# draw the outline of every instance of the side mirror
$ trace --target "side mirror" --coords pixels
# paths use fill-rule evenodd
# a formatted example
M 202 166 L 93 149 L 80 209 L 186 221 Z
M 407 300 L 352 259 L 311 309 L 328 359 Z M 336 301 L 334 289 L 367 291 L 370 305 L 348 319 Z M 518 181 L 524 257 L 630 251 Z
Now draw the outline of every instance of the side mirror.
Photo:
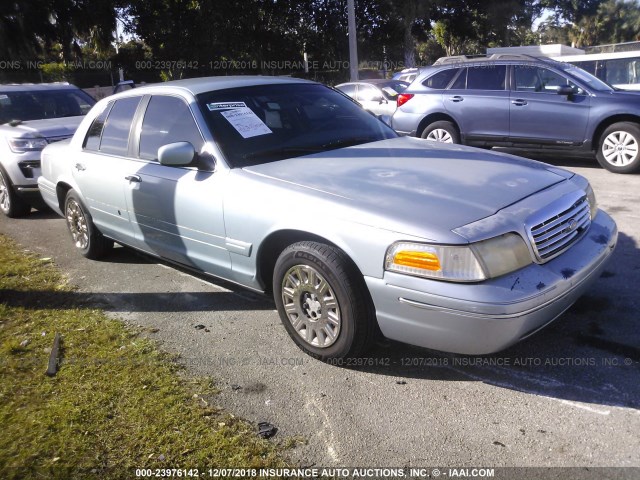
M 188 142 L 177 142 L 162 146 L 158 150 L 158 159 L 160 164 L 170 166 L 183 166 L 188 165 L 193 162 L 196 154 L 194 147 Z
M 562 95 L 569 96 L 574 94 L 575 93 L 574 88 L 568 85 L 563 85 L 558 87 L 557 88 L 557 93 L 558 95 Z

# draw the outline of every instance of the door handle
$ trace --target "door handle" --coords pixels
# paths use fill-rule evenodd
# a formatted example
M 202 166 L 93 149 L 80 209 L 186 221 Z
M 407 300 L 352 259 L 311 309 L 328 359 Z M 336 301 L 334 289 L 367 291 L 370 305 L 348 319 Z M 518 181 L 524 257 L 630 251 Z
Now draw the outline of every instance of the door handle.
M 459 102 L 463 101 L 463 97 L 457 95 L 455 96 L 450 97 L 450 100 L 454 102 Z
M 516 106 L 523 106 L 527 105 L 528 102 L 526 100 L 522 99 L 515 99 L 517 100 L 513 100 L 511 103 Z
M 129 181 L 131 184 L 131 182 L 138 183 L 142 182 L 142 180 L 140 176 L 136 175 L 130 175 L 125 177 L 125 180 Z
M 86 169 L 86 168 L 83 164 L 77 163 L 76 162 L 75 167 L 78 171 L 85 171 Z

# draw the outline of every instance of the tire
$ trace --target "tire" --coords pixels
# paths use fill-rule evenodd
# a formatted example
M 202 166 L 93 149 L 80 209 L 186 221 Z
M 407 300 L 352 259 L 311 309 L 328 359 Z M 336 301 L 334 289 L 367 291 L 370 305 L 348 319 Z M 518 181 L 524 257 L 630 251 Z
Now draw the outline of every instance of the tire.
M 640 170 L 640 125 L 629 122 L 620 122 L 612 125 L 605 129 L 598 141 L 598 147 L 596 156 L 599 164 L 604 168 L 615 173 L 631 173 Z
M 13 218 L 21 217 L 27 215 L 31 210 L 31 206 L 18 196 L 11 181 L 3 168 L 0 168 L 0 211 L 8 217 Z
M 421 135 L 421 138 L 428 140 L 446 143 L 460 144 L 460 136 L 457 128 L 452 122 L 446 121 L 437 121 L 427 126 Z
M 91 215 L 80 199 L 77 193 L 73 190 L 69 190 L 66 196 L 64 212 L 67 225 L 75 246 L 84 257 L 91 259 L 98 259 L 104 257 L 112 248 L 114 244 L 113 240 L 108 239 L 104 237 L 94 224 Z
M 309 241 L 294 243 L 282 252 L 276 262 L 273 277 L 273 289 L 275 302 L 283 325 L 294 342 L 306 353 L 322 361 L 333 359 L 357 357 L 368 349 L 374 341 L 377 327 L 373 305 L 361 275 L 348 257 L 340 250 L 332 246 Z

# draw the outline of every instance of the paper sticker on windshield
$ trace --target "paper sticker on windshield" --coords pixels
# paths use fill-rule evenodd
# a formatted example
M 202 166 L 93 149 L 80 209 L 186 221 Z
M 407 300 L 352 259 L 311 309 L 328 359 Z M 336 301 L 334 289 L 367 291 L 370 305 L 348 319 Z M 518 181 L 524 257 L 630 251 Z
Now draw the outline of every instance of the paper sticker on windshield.
M 267 126 L 252 110 L 245 106 L 241 108 L 233 108 L 233 109 L 220 112 L 242 136 L 244 138 L 249 138 L 261 135 L 273 133 Z
M 242 108 L 247 106 L 244 102 L 220 102 L 218 103 L 211 103 L 206 105 L 210 111 L 214 111 L 231 109 Z

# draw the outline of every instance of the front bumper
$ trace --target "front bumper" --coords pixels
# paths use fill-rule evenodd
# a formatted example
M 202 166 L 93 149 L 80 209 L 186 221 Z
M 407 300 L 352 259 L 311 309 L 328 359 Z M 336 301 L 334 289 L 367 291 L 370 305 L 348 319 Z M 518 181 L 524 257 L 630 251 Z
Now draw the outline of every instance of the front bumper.
M 455 353 L 475 355 L 487 354 L 502 350 L 536 332 L 554 320 L 573 304 L 592 284 L 600 275 L 616 244 L 618 232 L 614 221 L 605 212 L 599 211 L 586 235 L 560 256 L 542 265 L 533 264 L 507 275 L 476 284 L 451 283 L 386 272 L 383 278 L 364 277 L 376 307 L 379 326 L 386 337 L 413 345 Z

